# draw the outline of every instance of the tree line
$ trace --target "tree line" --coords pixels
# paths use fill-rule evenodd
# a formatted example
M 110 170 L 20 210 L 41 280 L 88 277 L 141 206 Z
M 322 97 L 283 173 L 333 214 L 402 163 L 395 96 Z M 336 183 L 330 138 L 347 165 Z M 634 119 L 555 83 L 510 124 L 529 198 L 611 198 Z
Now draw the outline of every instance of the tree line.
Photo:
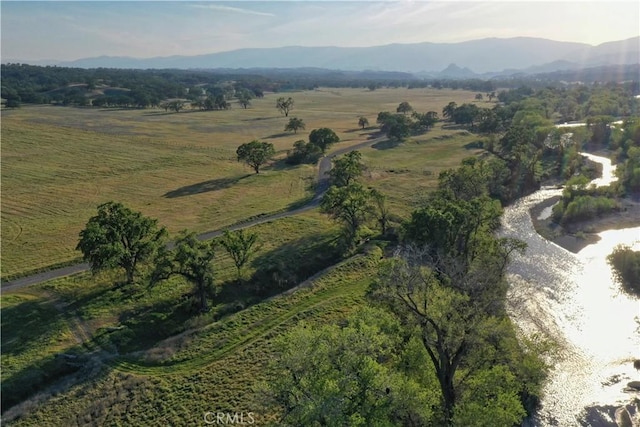
M 106 269 L 121 268 L 126 276 L 125 284 L 132 284 L 145 271 L 151 266 L 151 273 L 146 275 L 146 279 L 153 285 L 174 275 L 181 276 L 193 285 L 193 295 L 197 298 L 200 311 L 208 311 L 208 299 L 216 294 L 214 285 L 215 271 L 213 266 L 216 244 L 221 245 L 231 257 L 237 270 L 237 279 L 241 280 L 243 270 L 258 247 L 257 235 L 244 230 L 225 231 L 220 241 L 200 241 L 194 232 L 183 231 L 171 245 L 168 244 L 168 234 L 165 228 L 159 225 L 157 219 L 150 218 L 119 203 L 111 201 L 98 206 L 96 215 L 90 218 L 85 227 L 80 233 L 76 249 L 80 251 L 94 273 Z

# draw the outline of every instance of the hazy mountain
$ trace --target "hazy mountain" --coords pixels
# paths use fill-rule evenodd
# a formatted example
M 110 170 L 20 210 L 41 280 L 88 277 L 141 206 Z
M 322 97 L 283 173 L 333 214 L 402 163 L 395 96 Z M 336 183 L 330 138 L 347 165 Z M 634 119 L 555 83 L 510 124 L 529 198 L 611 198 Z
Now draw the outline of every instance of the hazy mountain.
M 295 46 L 276 48 L 244 49 L 197 56 L 178 56 L 147 58 L 109 57 L 104 56 L 54 64 L 55 65 L 88 68 L 106 67 L 119 68 L 176 68 L 180 69 L 199 68 L 286 68 L 309 67 L 343 70 L 377 70 L 427 73 L 434 76 L 471 77 L 477 74 L 498 73 L 507 70 L 546 72 L 577 67 L 640 63 L 640 37 L 593 46 L 584 43 L 562 42 L 538 38 L 519 37 L 503 39 L 492 38 L 456 43 L 430 43 L 402 44 L 357 48 L 331 47 L 305 47 Z

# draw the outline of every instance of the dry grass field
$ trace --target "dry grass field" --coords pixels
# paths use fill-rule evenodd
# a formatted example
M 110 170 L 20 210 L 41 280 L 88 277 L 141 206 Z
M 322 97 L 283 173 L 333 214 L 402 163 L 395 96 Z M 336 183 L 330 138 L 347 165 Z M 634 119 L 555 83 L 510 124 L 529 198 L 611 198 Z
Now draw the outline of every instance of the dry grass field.
M 237 105 L 227 111 L 185 111 L 173 114 L 160 109 L 130 110 L 89 109 L 46 106 L 30 106 L 2 113 L 2 262 L 1 273 L 4 278 L 21 275 L 78 258 L 79 253 L 74 250 L 79 232 L 100 203 L 115 200 L 157 219 L 172 232 L 187 228 L 199 232 L 221 228 L 254 216 L 286 209 L 311 195 L 316 169 L 311 166 L 290 167 L 276 161 L 257 176 L 246 166 L 236 161 L 235 150 L 241 144 L 256 139 L 273 143 L 281 159 L 297 139 L 306 139 L 312 129 L 329 126 L 341 137 L 338 147 L 362 142 L 377 129 L 358 129 L 358 117 L 366 116 L 373 127 L 379 111 L 394 111 L 400 102 L 407 101 L 419 112 L 440 111 L 449 102 L 473 102 L 475 93 L 462 91 L 419 89 L 382 89 L 378 90 L 321 88 L 313 91 L 285 93 L 296 101 L 290 116 L 304 119 L 307 129 L 296 134 L 283 132 L 287 119 L 276 110 L 275 103 L 280 94 L 267 94 L 246 110 Z M 422 137 L 406 143 L 403 149 L 366 149 L 365 162 L 371 163 L 371 184 L 392 193 L 393 204 L 401 204 L 415 189 L 436 178 L 438 168 L 456 165 L 465 153 L 458 148 L 472 140 L 468 135 L 449 140 L 443 139 L 460 131 L 436 129 Z
M 282 132 L 288 120 L 275 109 L 275 99 L 283 94 L 268 94 L 246 110 L 236 106 L 228 111 L 166 113 L 162 110 L 104 110 L 40 106 L 2 112 L 2 277 L 20 275 L 79 257 L 75 248 L 78 234 L 99 204 L 113 199 L 157 219 L 172 232 L 187 228 L 198 232 L 221 228 L 254 216 L 279 211 L 303 202 L 311 195 L 318 168 L 309 165 L 292 167 L 277 160 L 256 175 L 234 158 L 237 145 L 257 139 L 274 143 L 280 160 L 297 139 L 306 139 L 312 129 L 329 126 L 342 138 L 335 148 L 358 144 L 377 132 L 375 122 L 378 111 L 393 111 L 401 101 L 408 101 L 418 112 L 439 111 L 449 102 L 473 102 L 475 92 L 391 89 L 324 89 L 284 94 L 293 97 L 296 105 L 289 116 L 304 119 L 307 129 L 296 134 Z M 220 248 L 215 259 L 216 283 L 220 288 L 209 313 L 193 316 L 185 312 L 180 297 L 191 289 L 188 283 L 175 278 L 150 289 L 141 283 L 131 288 L 114 286 L 122 272 L 108 271 L 95 276 L 85 272 L 2 295 L 2 381 L 9 391 L 23 394 L 27 400 L 3 413 L 3 421 L 13 425 L 134 425 L 199 423 L 205 411 L 254 411 L 261 422 L 272 415 L 260 409 L 260 382 L 269 380 L 269 361 L 274 355 L 272 340 L 301 321 L 322 324 L 336 320 L 363 304 L 365 291 L 375 273 L 380 251 L 350 258 L 318 276 L 310 288 L 238 309 L 234 288 L 235 269 L 228 255 Z M 405 218 L 435 185 L 439 171 L 457 166 L 462 158 L 475 154 L 476 135 L 438 124 L 435 129 L 399 144 L 383 142 L 361 151 L 367 168 L 363 182 L 386 193 L 393 214 Z M 315 210 L 253 227 L 262 245 L 246 274 L 252 275 L 259 266 L 312 253 L 335 239 L 339 226 Z M 79 372 L 59 381 L 48 382 L 48 375 L 64 377 L 59 353 L 79 354 L 84 362 Z M 367 117 L 372 126 L 362 131 L 357 124 L 359 116 Z M 121 354 L 112 354 L 112 343 L 119 343 Z

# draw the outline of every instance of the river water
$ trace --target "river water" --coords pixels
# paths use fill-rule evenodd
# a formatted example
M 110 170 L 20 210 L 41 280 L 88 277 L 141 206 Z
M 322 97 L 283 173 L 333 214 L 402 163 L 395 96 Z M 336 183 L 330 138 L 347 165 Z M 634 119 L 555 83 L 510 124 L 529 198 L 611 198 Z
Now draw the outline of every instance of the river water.
M 525 241 L 528 246 L 525 256 L 516 256 L 510 268 L 511 290 L 509 296 L 512 317 L 523 331 L 528 334 L 539 333 L 554 339 L 559 346 L 553 352 L 551 361 L 554 366 L 544 390 L 541 410 L 530 425 L 567 427 L 576 426 L 615 426 L 612 415 L 616 407 L 629 403 L 634 394 L 624 391 L 627 381 L 640 380 L 640 376 L 633 366 L 633 360 L 640 357 L 640 302 L 621 293 L 605 258 L 617 244 L 624 243 L 640 251 L 640 227 L 608 231 L 599 234 L 599 241 L 574 254 L 541 237 L 534 229 L 529 212 L 530 208 L 551 197 L 560 195 L 562 190 L 553 188 L 541 190 L 518 201 L 505 209 L 501 234 Z M 615 177 L 609 159 L 588 155 L 591 160 L 603 163 L 603 177 L 593 182 L 597 185 L 608 185 Z

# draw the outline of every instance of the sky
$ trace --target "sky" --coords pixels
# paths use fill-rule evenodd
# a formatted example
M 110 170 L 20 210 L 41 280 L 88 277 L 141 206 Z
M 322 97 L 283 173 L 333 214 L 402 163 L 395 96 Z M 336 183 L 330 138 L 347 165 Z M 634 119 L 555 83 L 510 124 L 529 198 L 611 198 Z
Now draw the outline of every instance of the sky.
M 622 40 L 640 35 L 640 2 L 599 0 L 558 2 L 532 1 L 436 1 L 414 0 L 370 1 L 312 1 L 308 0 L 270 1 L 81 1 L 0 1 L 1 22 L 1 62 L 21 62 L 51 60 L 65 61 L 98 56 L 125 56 L 141 58 L 178 55 L 197 55 L 246 48 L 262 48 L 288 46 L 371 46 L 395 43 L 441 42 L 450 43 L 492 37 L 504 38 L 524 36 L 597 45 L 609 41 Z

